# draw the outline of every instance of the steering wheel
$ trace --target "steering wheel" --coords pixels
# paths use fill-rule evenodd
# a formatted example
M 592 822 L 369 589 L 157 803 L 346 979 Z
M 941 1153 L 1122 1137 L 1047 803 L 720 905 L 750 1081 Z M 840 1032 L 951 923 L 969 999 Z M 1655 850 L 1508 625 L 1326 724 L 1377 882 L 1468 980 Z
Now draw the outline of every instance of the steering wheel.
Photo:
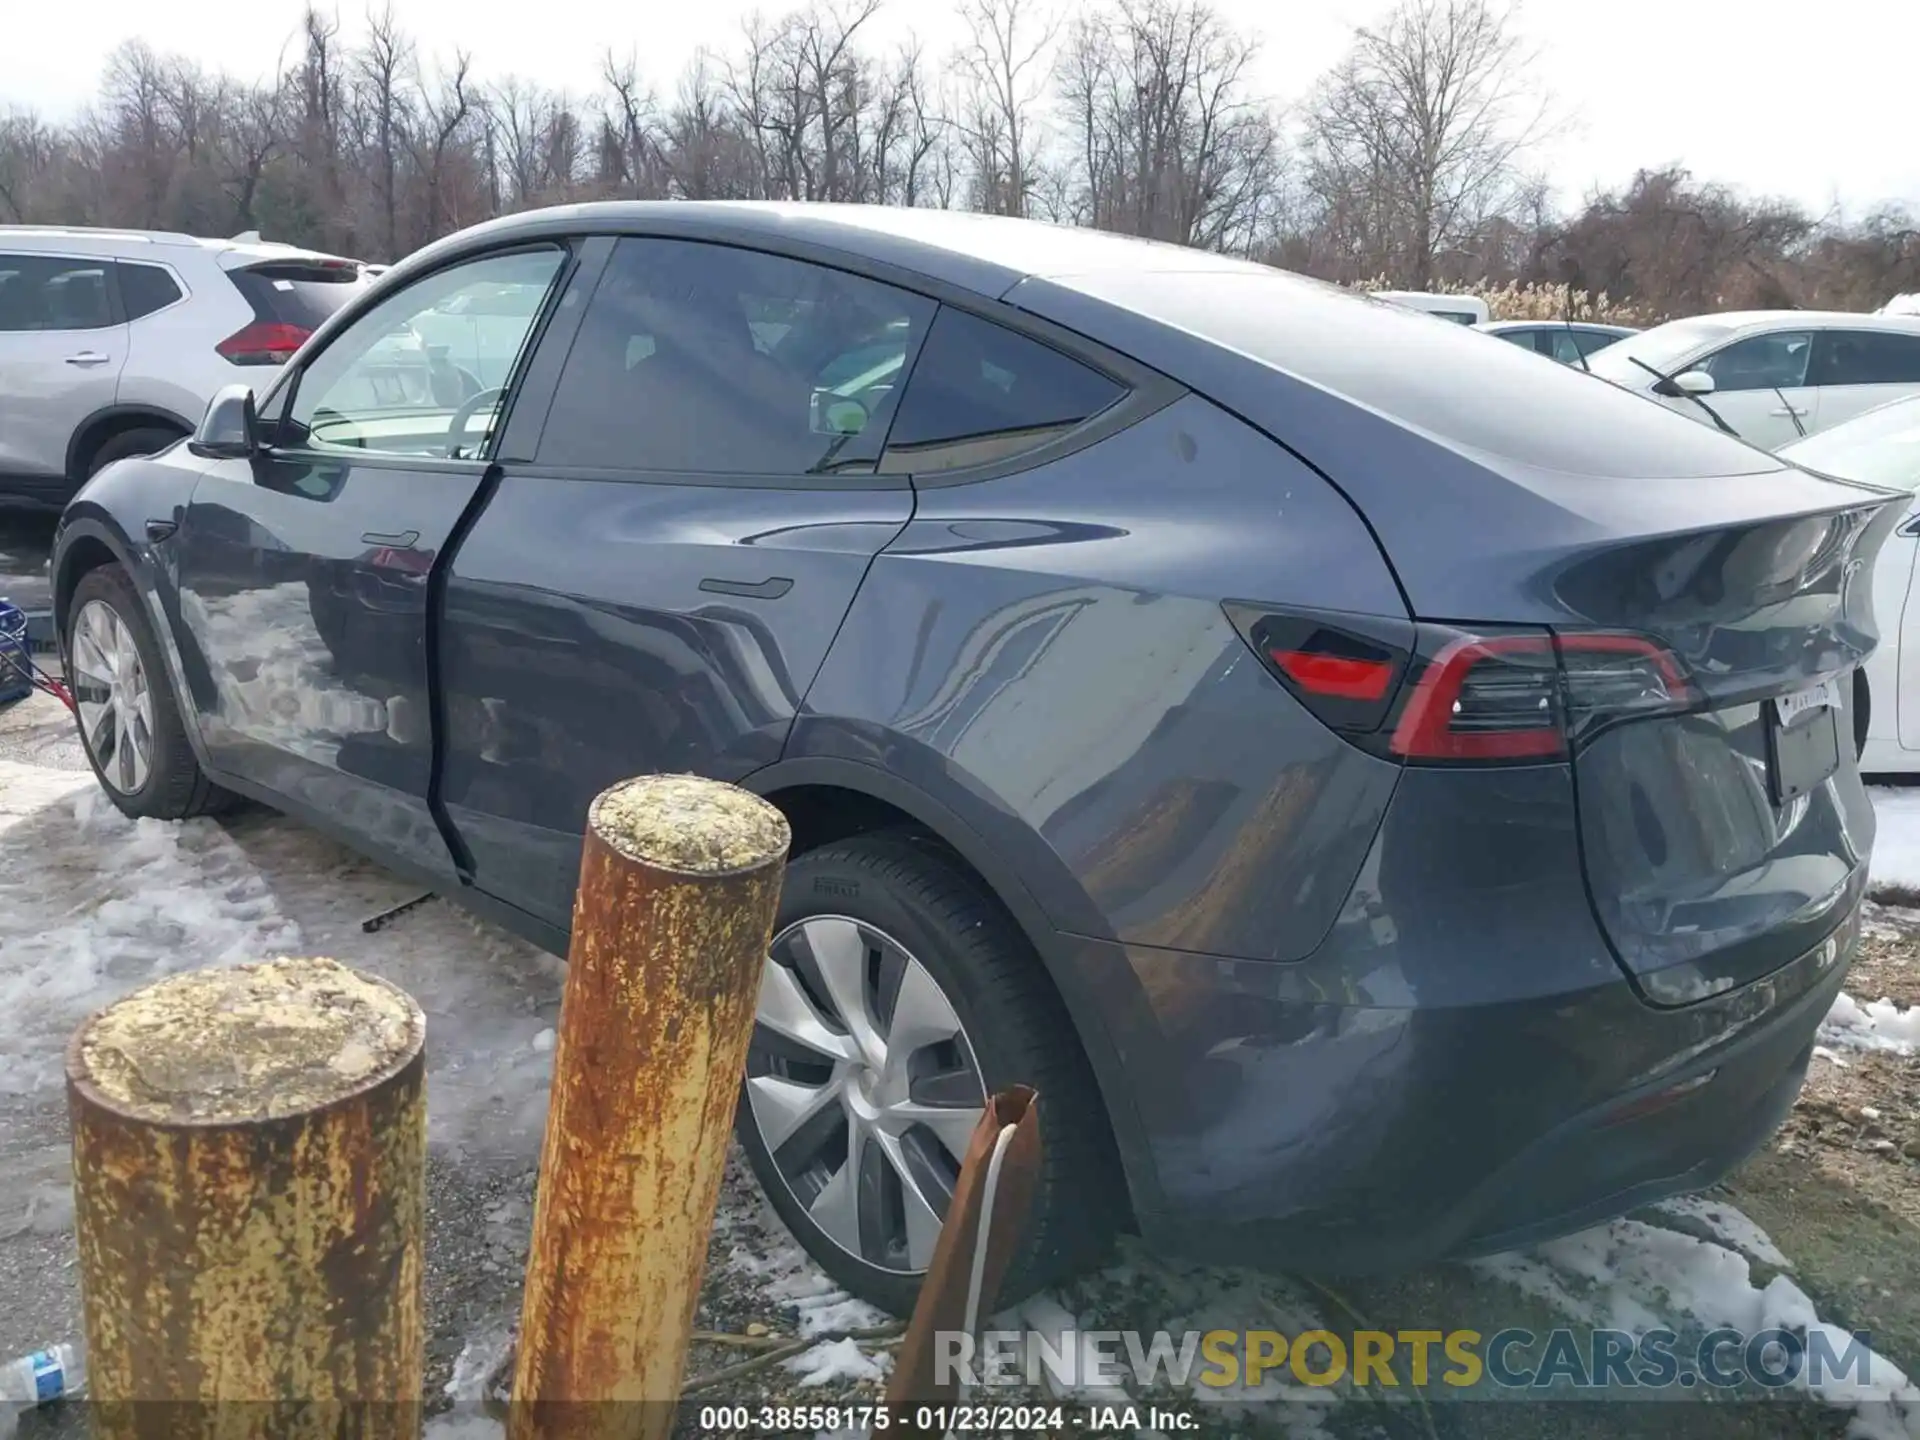
M 480 390 L 460 405 L 451 418 L 447 450 L 448 458 L 463 458 L 460 453 L 468 424 L 475 415 L 489 406 L 496 406 L 504 394 L 504 386 L 495 386 Z

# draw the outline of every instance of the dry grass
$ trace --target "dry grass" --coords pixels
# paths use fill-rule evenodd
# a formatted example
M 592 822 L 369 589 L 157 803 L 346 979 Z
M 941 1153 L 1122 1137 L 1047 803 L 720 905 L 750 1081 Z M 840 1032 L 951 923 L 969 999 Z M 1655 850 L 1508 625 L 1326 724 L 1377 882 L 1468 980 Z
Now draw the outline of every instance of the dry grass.
M 1446 284 L 1435 287 L 1440 293 L 1470 295 L 1486 301 L 1493 320 L 1556 320 L 1573 319 L 1646 328 L 1666 318 L 1640 305 L 1616 300 L 1605 293 L 1574 291 L 1570 297 L 1565 287 L 1511 284 L 1505 286 Z M 1383 277 L 1351 288 L 1370 291 L 1396 288 Z

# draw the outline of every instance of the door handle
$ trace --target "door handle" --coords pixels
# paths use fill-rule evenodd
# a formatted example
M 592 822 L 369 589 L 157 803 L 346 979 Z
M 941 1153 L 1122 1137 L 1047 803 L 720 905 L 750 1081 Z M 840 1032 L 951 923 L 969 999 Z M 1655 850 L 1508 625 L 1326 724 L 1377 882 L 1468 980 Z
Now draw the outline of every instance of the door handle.
M 794 581 L 785 577 L 773 577 L 757 583 L 713 578 L 703 578 L 698 587 L 701 591 L 750 598 L 774 600 L 783 597 L 792 587 Z
M 98 352 L 84 351 L 66 358 L 65 364 L 80 367 L 90 367 L 108 363 L 110 357 Z
M 1808 413 L 1806 409 L 1793 407 L 1789 405 L 1784 408 L 1776 409 L 1770 412 L 1771 416 L 1784 418 L 1791 417 L 1803 417 Z
M 1916 515 L 1901 524 L 1895 532 L 1899 537 L 1912 538 L 1920 535 L 1920 515 Z
M 402 532 L 392 533 L 364 531 L 360 538 L 362 544 L 397 549 L 412 549 L 419 539 L 419 532 L 415 530 L 407 530 Z

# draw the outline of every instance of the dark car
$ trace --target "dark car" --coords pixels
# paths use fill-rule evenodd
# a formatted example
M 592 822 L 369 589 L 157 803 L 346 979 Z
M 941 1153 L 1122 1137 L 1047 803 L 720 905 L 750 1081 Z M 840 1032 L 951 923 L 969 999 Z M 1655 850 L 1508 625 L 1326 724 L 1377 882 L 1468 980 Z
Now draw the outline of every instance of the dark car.
M 1588 355 L 1620 339 L 1638 332 L 1631 327 L 1585 322 L 1502 321 L 1480 326 L 1481 332 L 1570 365 L 1581 366 Z
M 759 791 L 786 812 L 795 839 L 741 1105 L 740 1137 L 774 1204 L 824 1266 L 853 1292 L 899 1310 L 914 1294 L 985 1091 L 1024 1081 L 1040 1091 L 1046 1166 L 1012 1294 L 1097 1254 L 1116 1226 L 1199 1258 L 1316 1269 L 1396 1266 L 1513 1246 L 1713 1182 L 1787 1113 L 1853 949 L 1874 821 L 1836 707 L 1873 643 L 1871 565 L 1897 514 L 1886 491 L 1819 478 L 1641 399 L 1473 334 L 1251 263 L 1035 223 L 909 209 L 602 204 L 516 215 L 429 246 L 315 335 L 260 404 L 223 395 L 191 445 L 105 470 L 66 510 L 54 559 L 57 617 L 95 770 L 126 814 L 182 818 L 246 796 L 296 815 L 561 954 L 589 800 L 633 773 L 698 772 Z M 525 297 L 510 379 L 449 409 L 361 384 L 384 336 L 471 291 Z

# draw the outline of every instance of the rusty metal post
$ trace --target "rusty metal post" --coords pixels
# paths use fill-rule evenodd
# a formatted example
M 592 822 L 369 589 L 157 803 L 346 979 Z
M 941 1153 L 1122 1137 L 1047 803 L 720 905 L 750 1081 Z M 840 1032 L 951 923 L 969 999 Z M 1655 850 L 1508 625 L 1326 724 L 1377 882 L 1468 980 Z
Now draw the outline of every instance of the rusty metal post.
M 420 1433 L 424 1351 L 422 1287 L 425 1152 L 424 1015 L 403 991 L 322 958 L 286 960 L 175 976 L 127 996 L 84 1022 L 66 1052 L 78 1242 L 95 1435 L 179 1439 L 268 1433 L 285 1440 L 353 1433 L 367 1440 L 405 1440 Z
M 509 1421 L 510 1440 L 669 1435 L 678 1395 L 789 842 L 786 820 L 771 804 L 732 786 L 682 775 L 641 777 L 603 791 L 589 810 L 541 1162 Z

